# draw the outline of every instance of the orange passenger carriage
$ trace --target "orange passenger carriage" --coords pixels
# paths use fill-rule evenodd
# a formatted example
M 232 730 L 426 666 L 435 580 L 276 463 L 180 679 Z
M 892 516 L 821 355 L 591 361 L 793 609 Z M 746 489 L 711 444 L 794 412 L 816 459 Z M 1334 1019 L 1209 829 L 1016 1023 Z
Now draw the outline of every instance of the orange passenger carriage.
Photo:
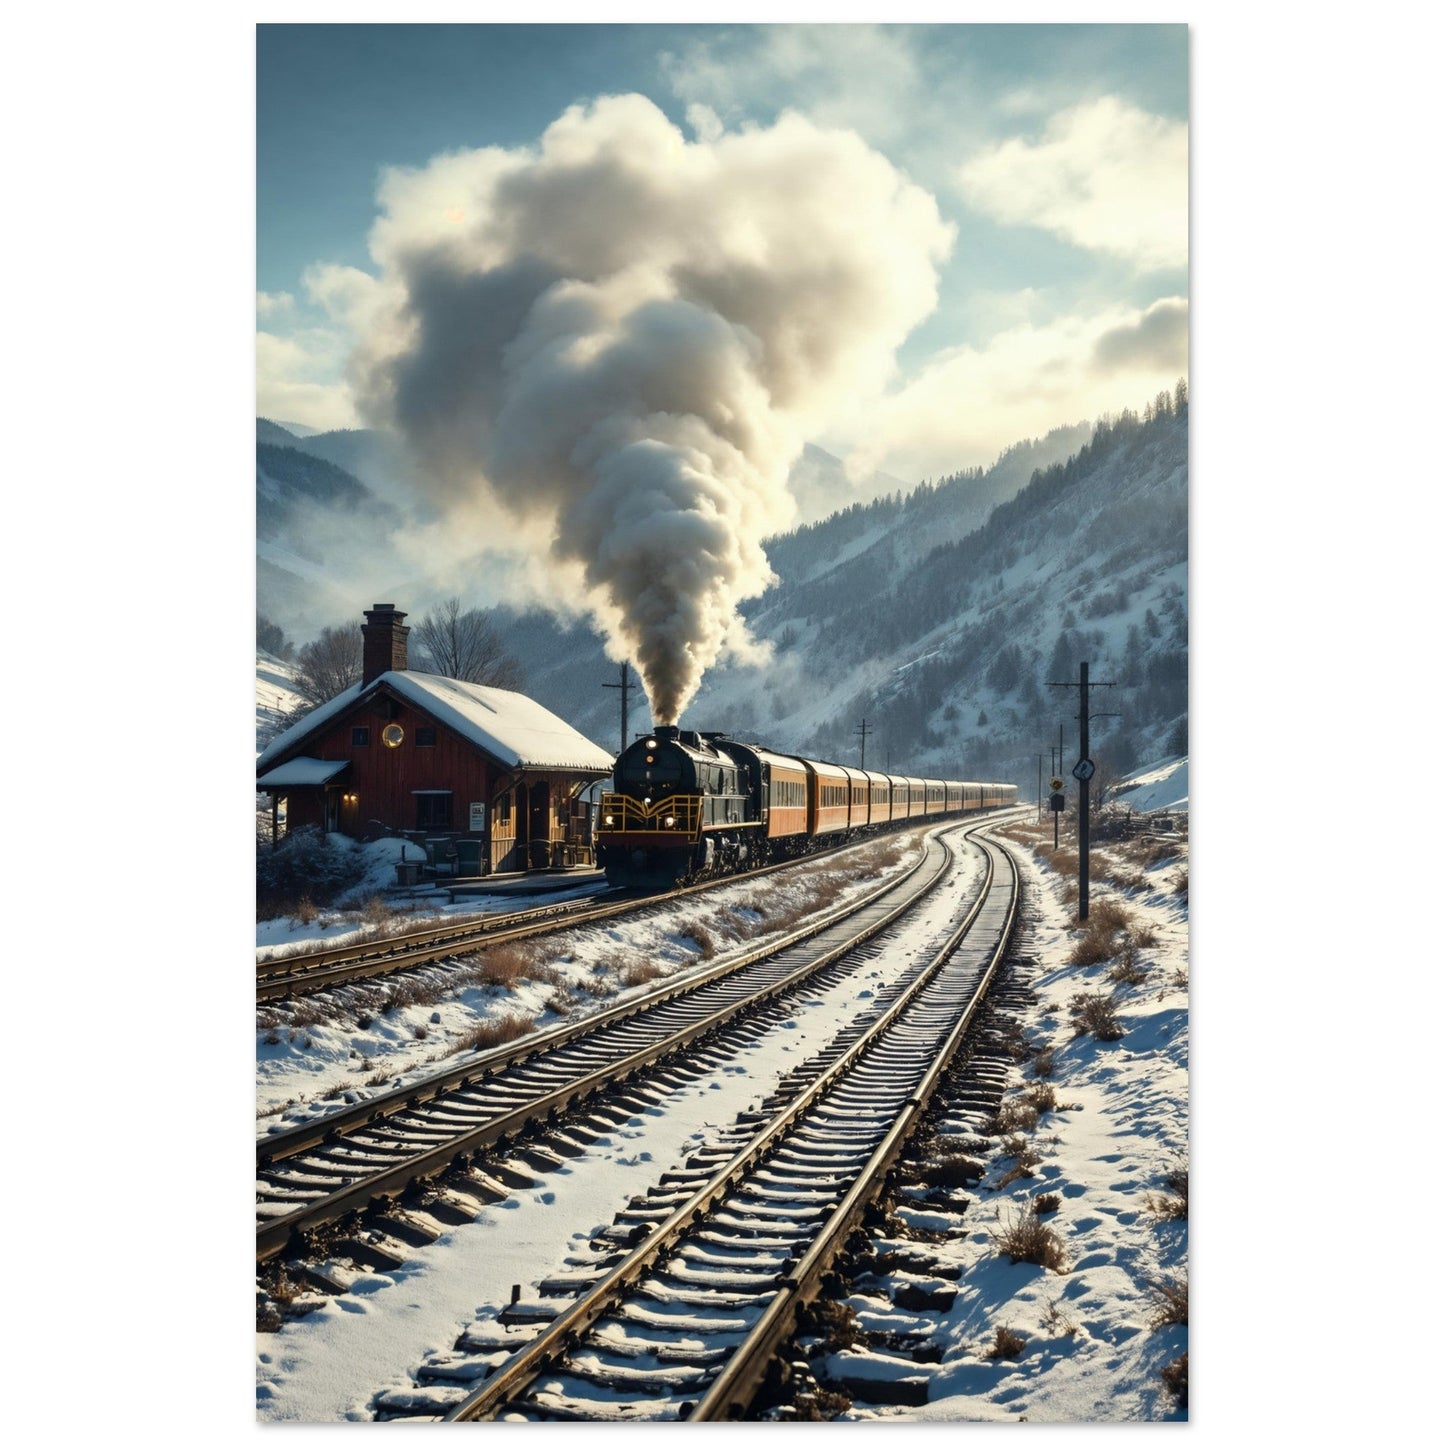
M 808 835 L 813 837 L 848 831 L 851 785 L 846 771 L 842 766 L 802 759 L 809 777 L 809 792 Z

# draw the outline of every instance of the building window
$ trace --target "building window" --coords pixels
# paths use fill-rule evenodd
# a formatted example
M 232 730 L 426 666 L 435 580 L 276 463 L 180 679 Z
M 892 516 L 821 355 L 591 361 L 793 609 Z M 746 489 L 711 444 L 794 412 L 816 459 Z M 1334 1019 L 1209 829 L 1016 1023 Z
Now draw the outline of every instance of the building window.
M 416 731 L 416 747 L 436 747 L 436 729 L 432 727 L 418 727 Z
M 452 825 L 452 793 L 421 793 L 416 795 L 417 813 L 417 828 L 424 830 L 449 830 Z
M 352 745 L 356 747 L 369 746 L 370 736 L 369 726 L 357 726 L 352 728 Z

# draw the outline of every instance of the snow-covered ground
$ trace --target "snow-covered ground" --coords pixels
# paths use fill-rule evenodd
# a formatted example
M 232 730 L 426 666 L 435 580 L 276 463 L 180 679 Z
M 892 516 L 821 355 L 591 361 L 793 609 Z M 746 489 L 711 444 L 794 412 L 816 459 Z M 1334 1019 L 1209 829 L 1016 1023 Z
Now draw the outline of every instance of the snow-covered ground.
M 1133 772 L 1114 790 L 1113 797 L 1138 813 L 1150 813 L 1187 811 L 1189 799 L 1189 765 L 1186 757 L 1174 759 Z
M 1118 897 L 1130 912 L 1139 981 L 1110 982 L 1108 962 L 1078 967 L 1068 961 L 1077 940 L 1064 877 L 1020 850 L 1033 899 L 1022 951 L 1040 960 L 1031 978 L 1038 999 L 1025 1028 L 1035 1047 L 1052 1046 L 1058 1107 L 1041 1119 L 1033 1139 L 1040 1157 L 1033 1177 L 995 1187 L 1011 1160 L 995 1159 L 967 1216 L 972 1232 L 939 1248 L 964 1268 L 958 1300 L 948 1314 L 927 1319 L 945 1353 L 932 1375 L 928 1405 L 913 1410 L 855 1407 L 845 1419 L 1118 1421 L 1179 1418 L 1157 1372 L 1187 1348 L 1184 1327 L 1150 1328 L 1160 1298 L 1152 1283 L 1185 1269 L 1187 1223 L 1151 1214 L 1151 1198 L 1168 1196 L 1164 1176 L 1188 1162 L 1188 894 L 1174 885 L 1187 866 L 1180 839 L 1136 883 L 1137 862 L 1115 869 L 1129 887 L 1097 882 L 1093 908 Z M 408 1387 L 409 1373 L 432 1351 L 447 1348 L 466 1321 L 495 1310 L 514 1281 L 529 1291 L 620 1206 L 817 1048 L 879 985 L 871 973 L 830 998 L 803 1005 L 740 1063 L 722 1067 L 618 1128 L 598 1151 L 522 1190 L 424 1250 L 393 1275 L 363 1277 L 349 1293 L 273 1335 L 259 1335 L 258 1408 L 263 1419 L 367 1419 L 377 1390 Z M 368 1088 L 361 1057 L 389 1062 L 445 1056 L 443 1041 L 489 1011 L 531 1009 L 545 1022 L 550 982 L 512 993 L 471 987 L 443 1004 L 425 1005 L 426 1040 L 404 1009 L 384 1026 L 311 1025 L 309 1048 L 285 1037 L 258 1045 L 261 1099 L 308 1098 L 287 1119 L 306 1116 L 335 1079 Z M 555 962 L 569 983 L 592 977 L 600 949 L 642 950 L 680 970 L 698 963 L 683 929 L 720 906 L 716 898 L 680 906 L 665 919 L 611 927 Z M 996 1212 L 1045 1191 L 1060 1194 L 1062 1205 L 1050 1218 L 1068 1258 L 1063 1275 L 1000 1259 L 991 1237 Z M 1077 993 L 1099 991 L 1116 995 L 1125 1036 L 1112 1043 L 1073 1033 L 1069 1003 Z M 986 1356 L 1000 1324 L 1027 1338 L 1026 1350 L 1012 1362 Z M 508 1260 L 508 1279 L 494 1280 L 496 1258 Z M 1120 863 L 1104 848 L 1100 864 Z

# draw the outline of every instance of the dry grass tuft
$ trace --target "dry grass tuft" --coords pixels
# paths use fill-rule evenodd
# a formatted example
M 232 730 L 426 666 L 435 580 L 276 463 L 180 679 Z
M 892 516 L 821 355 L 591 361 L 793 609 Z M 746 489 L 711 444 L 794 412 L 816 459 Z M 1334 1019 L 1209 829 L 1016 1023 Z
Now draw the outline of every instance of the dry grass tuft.
M 1025 1337 L 1014 1332 L 1004 1325 L 998 1325 L 996 1330 L 994 1343 L 986 1353 L 986 1358 L 1003 1359 L 1013 1359 L 1018 1357 L 1026 1347 L 1027 1342 Z
M 319 910 L 309 897 L 304 897 L 297 902 L 292 915 L 293 923 L 297 925 L 309 925 L 315 922 L 319 917 Z
M 1127 933 L 1131 920 L 1129 912 L 1115 900 L 1104 898 L 1091 905 L 1090 915 L 1068 959 L 1069 963 L 1078 966 L 1088 966 L 1109 961 L 1117 955 L 1122 945 L 1122 936 Z
M 989 1133 L 995 1135 L 1016 1135 L 1020 1130 L 1031 1131 L 1037 1127 L 1040 1112 L 1023 1098 L 1012 1098 L 1004 1101 L 986 1128 Z
M 1125 1031 L 1118 1017 L 1117 1005 L 1112 996 L 1106 993 L 1090 993 L 1082 992 L 1074 995 L 1070 1002 L 1070 1009 L 1075 1035 L 1091 1034 L 1100 1041 L 1115 1041 L 1125 1036 Z
M 1133 985 L 1145 982 L 1149 976 L 1149 969 L 1141 963 L 1133 945 L 1125 947 L 1105 976 L 1112 983 Z
M 619 982 L 622 988 L 630 988 L 653 981 L 666 975 L 668 971 L 666 967 L 654 961 L 642 960 L 626 964 L 619 973 Z
M 716 945 L 712 935 L 698 923 L 694 922 L 683 925 L 678 930 L 678 936 L 695 947 L 701 959 L 711 960 L 716 954 Z
M 1022 1096 L 1035 1112 L 1036 1116 L 1041 1116 L 1057 1108 L 1057 1100 L 1054 1088 L 1048 1083 L 1038 1083 L 1031 1086 Z
M 1153 1327 L 1160 1328 L 1172 1325 L 1188 1325 L 1188 1281 L 1187 1274 L 1178 1273 L 1149 1281 L 1150 1287 L 1158 1297 L 1158 1303 L 1150 1321 Z
M 1188 1404 L 1188 1355 L 1186 1351 L 1160 1371 L 1160 1378 L 1175 1400 L 1179 1409 L 1187 1412 Z
M 1042 1222 L 1031 1206 L 1025 1205 L 1018 1208 L 1008 1220 L 996 1215 L 999 1228 L 989 1232 L 999 1252 L 1014 1262 L 1034 1263 L 1057 1273 L 1067 1272 L 1067 1259 L 1062 1242 L 1054 1230 Z
M 1048 1193 L 1035 1196 L 1032 1207 L 1035 1213 L 1041 1215 L 1057 1212 L 1061 1205 L 1061 1196 L 1057 1194 Z
M 1166 1194 L 1148 1194 L 1145 1200 L 1145 1208 L 1160 1221 L 1184 1220 L 1188 1218 L 1189 1175 L 1187 1162 L 1182 1162 L 1166 1172 L 1164 1182 L 1170 1192 Z
M 523 941 L 497 944 L 470 959 L 464 972 L 467 980 L 484 987 L 500 988 L 509 993 L 515 992 L 520 985 L 527 982 L 541 982 L 556 986 L 562 982 L 561 976 L 552 965 L 552 956 L 539 944 Z
M 1046 1079 L 1052 1077 L 1055 1066 L 1055 1049 L 1050 1046 L 1039 1050 L 1032 1060 L 1031 1069 L 1035 1077 L 1039 1079 Z
M 1051 1300 L 1047 1305 L 1040 1321 L 1040 1326 L 1051 1335 L 1074 1336 L 1078 1331 L 1078 1323 L 1060 1310 L 1057 1301 Z
M 482 1021 L 460 1037 L 456 1047 L 457 1052 L 469 1049 L 484 1051 L 513 1041 L 535 1031 L 536 1025 L 533 1019 L 517 1014 L 508 1014 L 497 1019 Z

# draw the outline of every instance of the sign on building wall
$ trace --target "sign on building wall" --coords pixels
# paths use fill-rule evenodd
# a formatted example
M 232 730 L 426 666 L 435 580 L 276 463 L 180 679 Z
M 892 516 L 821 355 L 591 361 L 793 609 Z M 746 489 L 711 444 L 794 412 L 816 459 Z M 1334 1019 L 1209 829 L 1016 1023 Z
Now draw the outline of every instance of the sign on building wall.
M 469 809 L 469 830 L 475 832 L 485 832 L 487 827 L 487 805 L 483 802 L 471 802 Z

